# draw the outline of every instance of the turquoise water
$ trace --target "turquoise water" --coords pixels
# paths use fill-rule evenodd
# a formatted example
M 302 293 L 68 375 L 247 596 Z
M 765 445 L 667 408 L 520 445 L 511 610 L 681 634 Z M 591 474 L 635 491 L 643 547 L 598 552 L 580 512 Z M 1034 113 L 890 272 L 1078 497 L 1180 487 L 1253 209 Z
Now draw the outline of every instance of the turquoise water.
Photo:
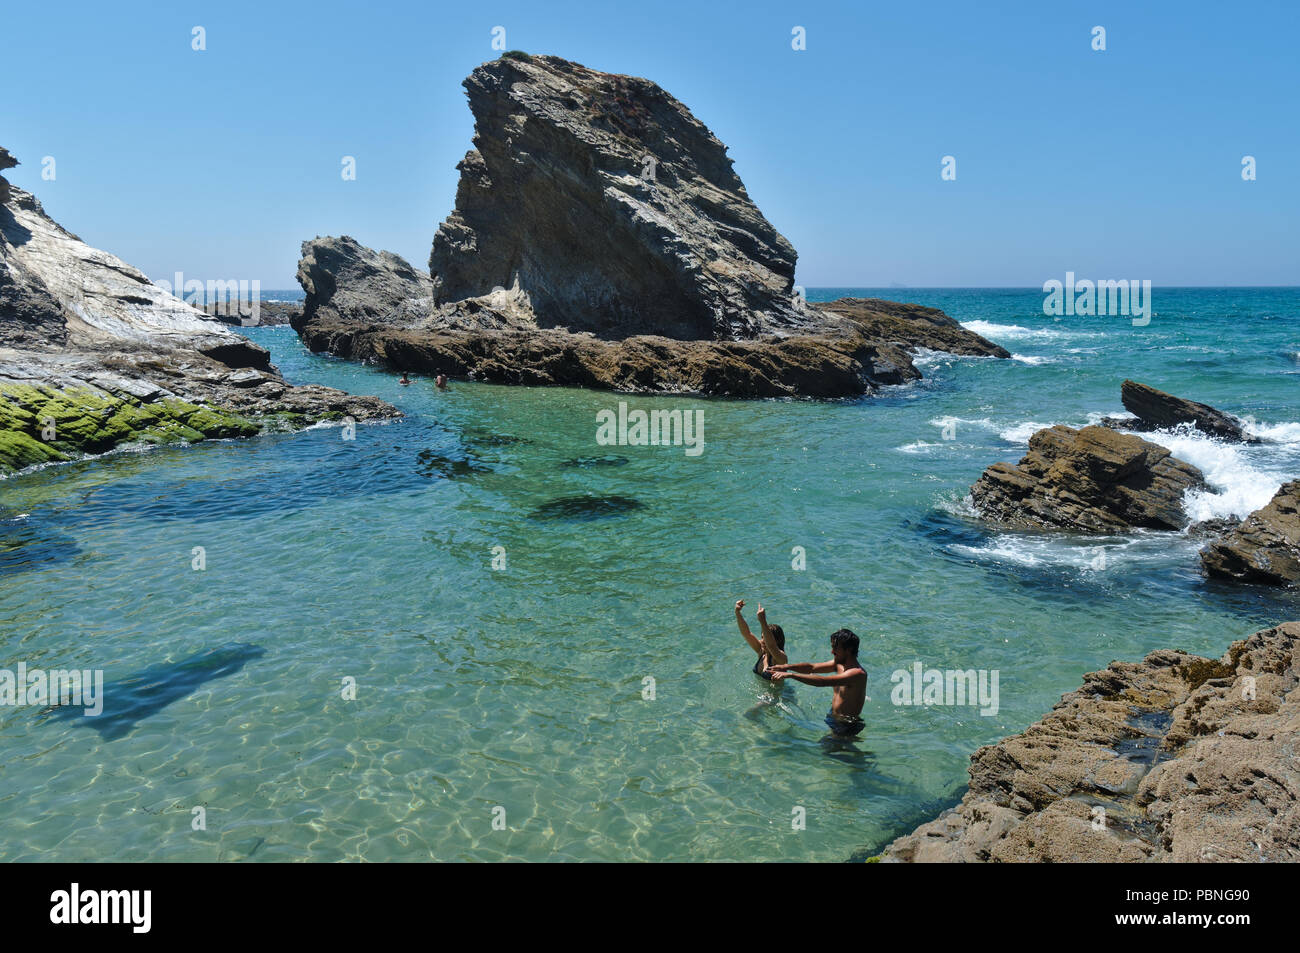
M 1156 289 L 1152 324 L 1136 329 L 1126 318 L 1044 318 L 1040 291 L 875 291 L 939 307 L 1015 352 L 1013 361 L 924 356 L 926 380 L 856 402 L 736 402 L 462 384 L 438 394 L 425 379 L 403 389 L 392 374 L 306 353 L 288 328 L 246 328 L 291 379 L 380 395 L 407 412 L 402 422 L 288 435 L 113 455 L 0 481 L 0 665 L 103 669 L 111 719 L 41 718 L 33 707 L 0 708 L 0 860 L 844 859 L 875 849 L 960 796 L 970 752 L 1038 719 L 1089 670 L 1168 646 L 1219 656 L 1230 640 L 1300 613 L 1296 595 L 1207 583 L 1198 572 L 1194 541 L 1153 532 L 1100 540 L 986 531 L 962 500 L 985 465 L 1019 458 L 1034 428 L 1120 412 L 1119 382 L 1127 376 L 1251 417 L 1270 444 L 1235 448 L 1183 433 L 1156 436 L 1206 471 L 1221 492 L 1188 501 L 1198 517 L 1254 508 L 1300 469 L 1300 290 Z M 864 736 L 850 744 L 825 739 L 829 693 L 797 684 L 773 705 L 733 624 L 732 603 L 742 597 L 786 628 L 792 658 L 828 658 L 827 635 L 843 625 L 858 632 L 870 681 Z M 999 711 L 891 705 L 890 674 L 917 661 L 928 667 L 999 671 Z M 595 415 L 624 399 L 633 408 L 703 410 L 705 449 L 597 445 Z M 600 508 L 554 502 L 587 495 L 623 500 Z M 194 807 L 205 807 L 207 830 L 192 830 Z M 192 569 L 194 547 L 204 547 L 206 569 Z M 794 547 L 806 552 L 806 570 L 792 569 Z M 343 679 L 356 679 L 355 701 L 342 697 Z M 505 569 L 492 569 L 495 546 L 504 547 Z

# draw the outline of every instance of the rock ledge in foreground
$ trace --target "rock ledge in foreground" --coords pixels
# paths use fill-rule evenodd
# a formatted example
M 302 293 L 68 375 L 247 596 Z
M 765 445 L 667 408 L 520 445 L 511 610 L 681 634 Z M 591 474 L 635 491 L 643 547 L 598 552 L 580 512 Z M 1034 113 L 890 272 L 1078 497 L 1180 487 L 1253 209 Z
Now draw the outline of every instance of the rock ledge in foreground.
M 1300 860 L 1300 763 L 1294 755 L 1300 727 L 1297 657 L 1300 623 L 1289 622 L 1233 643 L 1219 661 L 1162 649 L 1138 664 L 1113 662 L 1107 669 L 1084 676 L 1083 687 L 1064 696 L 1052 712 L 1024 732 L 977 750 L 971 757 L 969 789 L 959 805 L 890 844 L 879 859 L 899 862 L 1222 862 Z

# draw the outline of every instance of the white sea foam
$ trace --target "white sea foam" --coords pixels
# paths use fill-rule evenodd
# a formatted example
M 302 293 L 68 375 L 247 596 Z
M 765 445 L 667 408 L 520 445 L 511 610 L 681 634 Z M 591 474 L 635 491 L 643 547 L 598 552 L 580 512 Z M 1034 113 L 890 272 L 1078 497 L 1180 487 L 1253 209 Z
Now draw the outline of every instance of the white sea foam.
M 1052 341 L 1080 337 L 1096 337 L 1097 333 L 1056 326 L 1037 328 L 1031 328 L 1013 324 L 1001 324 L 978 319 L 962 323 L 962 327 L 992 340 L 1003 340 Z
M 1082 542 L 1078 538 L 1048 534 L 999 534 L 978 545 L 953 544 L 949 548 L 952 552 L 983 562 L 1024 567 L 1063 568 L 1090 575 L 1106 574 L 1133 568 L 1137 564 L 1158 564 L 1182 558 L 1181 554 L 1170 551 L 1168 538 L 1163 534 L 1138 532 L 1130 536 L 1108 537 Z
M 981 546 L 970 546 L 962 544 L 954 544 L 950 548 L 953 552 L 983 561 L 986 560 L 1023 566 L 1038 566 L 1044 564 L 1041 556 L 1022 544 L 1023 541 L 1007 536 L 1000 536 Z
M 918 441 L 896 448 L 901 452 L 912 454 L 917 454 L 924 453 L 933 448 L 941 446 L 941 443 L 933 443 L 922 441 Z
M 1139 435 L 1170 450 L 1174 455 L 1200 469 L 1213 490 L 1189 490 L 1184 499 L 1184 508 L 1192 521 L 1220 518 L 1243 518 L 1268 503 L 1281 484 L 1292 477 L 1296 462 L 1296 440 L 1300 440 L 1300 424 L 1262 425 L 1258 430 L 1291 435 L 1292 440 L 1276 445 L 1255 446 L 1225 442 L 1206 435 L 1186 424 L 1174 429 Z
M 933 426 L 942 428 L 955 425 L 959 429 L 963 427 L 974 427 L 984 429 L 993 429 L 996 425 L 988 418 L 968 419 L 954 416 L 935 417 L 927 421 Z
M 1012 353 L 1011 358 L 1016 361 L 1029 365 L 1040 365 L 1044 364 L 1055 363 L 1055 359 L 1047 356 L 1035 355 L 1024 355 L 1016 353 Z
M 1000 438 L 1008 442 L 1027 445 L 1029 438 L 1038 431 L 1053 426 L 1049 424 L 1031 420 L 1015 424 L 1000 431 L 999 434 Z
M 1267 440 L 1285 444 L 1300 444 L 1300 423 L 1292 422 L 1285 422 L 1277 424 L 1271 424 L 1255 423 L 1247 426 L 1247 432 L 1252 435 Z
M 919 369 L 923 370 L 942 365 L 949 365 L 957 362 L 978 361 L 993 361 L 998 359 L 987 355 L 962 355 L 920 347 L 911 350 L 912 363 Z
M 960 496 L 955 493 L 948 493 L 937 499 L 935 504 L 937 508 L 953 516 L 964 519 L 977 519 L 979 515 L 974 506 L 972 498 L 969 493 Z
M 948 353 L 924 348 L 917 348 L 911 353 L 913 363 L 919 370 L 924 370 L 952 360 L 954 356 Z

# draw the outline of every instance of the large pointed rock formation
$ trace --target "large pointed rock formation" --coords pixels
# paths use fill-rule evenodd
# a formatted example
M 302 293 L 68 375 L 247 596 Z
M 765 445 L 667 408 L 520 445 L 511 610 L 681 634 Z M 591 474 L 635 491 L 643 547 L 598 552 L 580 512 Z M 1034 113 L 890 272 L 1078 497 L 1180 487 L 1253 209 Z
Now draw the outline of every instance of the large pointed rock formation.
M 796 252 L 752 203 L 722 144 L 685 106 L 648 79 L 599 72 L 556 57 L 514 53 L 478 67 L 464 83 L 476 122 L 474 147 L 462 161 L 455 208 L 434 235 L 429 276 L 414 275 L 402 259 L 361 247 L 347 238 L 305 242 L 298 277 L 308 295 L 296 327 L 311 348 L 400 367 L 512 383 L 565 384 L 636 391 L 693 392 L 734 396 L 852 396 L 919 377 L 906 349 L 920 347 L 1005 358 L 1008 353 L 933 309 L 863 299 L 810 306 L 794 286 Z
M 591 332 L 608 339 L 649 333 L 684 340 L 736 340 L 817 325 L 816 315 L 798 307 L 794 293 L 795 251 L 753 204 L 723 145 L 684 105 L 648 79 L 598 72 L 556 57 L 507 56 L 476 69 L 464 83 L 476 124 L 473 148 L 462 161 L 455 209 L 436 232 L 429 264 L 439 302 L 482 296 L 497 287 L 518 287 L 529 297 L 539 325 Z

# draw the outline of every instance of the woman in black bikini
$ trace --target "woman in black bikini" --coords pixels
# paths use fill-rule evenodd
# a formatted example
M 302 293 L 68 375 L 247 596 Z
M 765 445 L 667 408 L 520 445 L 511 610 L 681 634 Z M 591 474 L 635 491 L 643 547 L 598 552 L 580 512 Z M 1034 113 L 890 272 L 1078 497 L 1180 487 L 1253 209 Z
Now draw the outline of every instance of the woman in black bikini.
M 761 628 L 762 638 L 755 638 L 742 615 L 744 600 L 737 600 L 735 607 L 736 621 L 743 637 L 758 656 L 753 670 L 755 674 L 766 680 L 771 681 L 771 665 L 788 665 L 788 657 L 785 651 L 785 637 L 781 626 L 767 623 L 764 607 L 760 605 L 757 611 L 757 617 Z

